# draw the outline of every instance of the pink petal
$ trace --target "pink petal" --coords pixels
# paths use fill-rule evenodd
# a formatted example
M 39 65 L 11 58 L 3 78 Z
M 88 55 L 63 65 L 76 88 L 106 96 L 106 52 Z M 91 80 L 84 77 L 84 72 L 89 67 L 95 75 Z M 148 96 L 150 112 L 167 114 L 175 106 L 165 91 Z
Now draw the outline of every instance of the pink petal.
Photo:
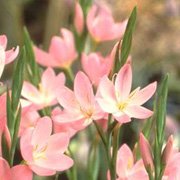
M 88 30 L 92 35 L 92 26 L 95 16 L 97 10 L 97 6 L 93 5 L 89 11 L 87 15 L 87 24 Z
M 5 63 L 5 52 L 0 46 L 0 78 L 2 74 L 4 69 Z
M 84 17 L 82 9 L 78 1 L 77 3 L 76 1 L 75 6 L 75 10 L 74 25 L 75 27 L 77 32 L 79 33 L 77 34 L 81 34 L 83 32 L 84 24 Z
M 74 110 L 79 108 L 79 106 L 77 102 L 74 94 L 73 91 L 66 87 L 63 87 L 57 91 L 57 97 L 58 101 L 63 107 L 64 108 L 69 110 L 70 111 L 74 111 Z
M 49 48 L 49 52 L 54 58 L 55 59 L 57 60 L 55 61 L 59 63 L 59 67 L 61 67 L 61 66 L 64 62 L 64 61 L 68 60 L 67 55 L 67 48 L 62 38 L 61 38 L 57 36 L 53 36 L 51 40 L 51 43 Z
M 69 136 L 67 134 L 63 133 L 56 133 L 58 134 L 53 134 L 53 135 L 49 137 L 48 142 L 47 154 L 55 154 L 64 153 L 66 151 L 69 144 Z
M 28 162 L 32 162 L 33 158 L 32 156 L 33 150 L 33 144 L 32 146 L 31 141 L 33 129 L 27 129 L 23 134 L 20 139 L 20 147 L 22 156 L 24 160 Z
M 146 167 L 150 166 L 151 170 L 153 169 L 153 161 L 151 152 L 151 148 L 149 143 L 142 133 L 140 133 L 140 137 L 139 142 L 141 155 L 144 163 L 145 168 Z
M 64 110 L 61 114 L 56 116 L 55 118 L 54 116 L 54 121 L 61 123 L 68 123 L 78 121 L 84 118 L 84 115 L 80 112 L 74 112 L 70 110 L 71 111 L 66 111 Z
M 37 88 L 30 83 L 26 81 L 24 81 L 22 90 L 21 95 L 25 98 L 35 103 L 39 103 L 39 96 L 40 96 L 38 91 Z
M 120 123 L 122 124 L 123 123 L 127 123 L 131 121 L 130 117 L 127 115 L 120 112 L 118 113 L 113 114 L 114 118 Z
M 111 104 L 112 102 L 112 104 L 116 104 L 117 103 L 116 99 L 114 86 L 112 82 L 106 77 L 108 76 L 104 76 L 101 80 L 98 88 L 98 93 L 99 91 L 100 96 L 104 97 L 102 98 L 104 99 Z
M 73 164 L 73 160 L 67 156 L 63 154 L 53 154 L 46 156 L 46 159 L 42 159 L 42 160 L 38 162 L 38 165 L 43 168 L 50 169 L 50 170 L 63 171 L 69 169 Z
M 33 164 L 34 165 L 30 165 L 30 167 L 34 173 L 35 172 L 37 175 L 42 176 L 50 176 L 55 174 L 57 172 L 55 170 L 51 170 L 48 166 L 48 168 L 44 168 L 40 166 Z
M 10 180 L 10 169 L 9 165 L 6 160 L 1 157 L 0 158 L 0 178 L 3 180 Z
M 118 107 L 117 107 L 115 102 L 109 102 L 108 100 L 100 98 L 96 98 L 97 101 L 99 105 L 104 112 L 111 113 L 116 113 L 118 111 Z
M 59 66 L 59 63 L 57 62 L 56 61 L 51 55 L 44 51 L 34 46 L 33 50 L 34 48 L 34 51 L 36 60 L 40 65 L 50 67 L 55 67 Z
M 39 147 L 44 145 L 46 143 L 52 132 L 52 122 L 50 118 L 48 117 L 42 117 L 37 123 L 37 124 L 33 132 L 32 138 L 31 142 L 33 146 L 34 146 L 38 145 Z
M 2 46 L 4 50 L 6 49 L 7 45 L 7 39 L 6 35 L 0 35 L 0 46 Z
M 72 32 L 67 29 L 63 28 L 62 27 L 61 31 L 64 41 L 65 42 L 67 47 L 68 47 L 69 55 L 71 58 L 69 59 L 74 60 L 75 59 L 77 55 L 76 52 L 74 44 L 74 38 Z
M 127 99 L 129 95 L 131 90 L 132 80 L 132 72 L 131 65 L 129 64 L 125 64 L 120 70 L 118 73 L 118 74 L 115 81 L 115 89 L 118 94 L 117 97 L 120 100 L 118 101 L 123 101 Z
M 87 109 L 91 108 L 94 104 L 95 100 L 93 92 L 92 86 L 88 78 L 83 72 L 79 71 L 76 76 L 74 82 L 74 92 L 78 102 L 79 102 L 82 107 L 83 108 Z
M 31 170 L 30 170 L 28 166 L 24 165 L 17 165 L 11 168 L 11 173 L 12 179 L 17 180 L 32 180 L 33 178 L 33 174 Z
M 119 177 L 123 178 L 127 177 L 127 176 L 126 172 L 133 167 L 134 163 L 134 160 L 133 155 L 129 147 L 125 144 L 123 144 L 118 151 L 117 158 L 117 162 L 116 171 Z
M 152 97 L 156 90 L 157 86 L 157 82 L 156 82 L 149 84 L 149 85 L 142 89 L 138 92 L 136 93 L 132 99 L 131 101 L 130 99 L 130 104 L 135 105 L 141 105 L 143 104 Z
M 14 60 L 18 55 L 19 51 L 19 47 L 18 45 L 14 51 L 14 48 L 13 48 L 10 50 L 6 51 L 6 59 L 5 63 L 8 64 Z
M 150 115 L 151 117 L 153 113 L 152 111 L 145 108 L 141 106 L 133 105 L 131 106 L 127 106 L 124 111 L 125 113 L 131 117 L 139 119 L 145 119 L 150 117 Z

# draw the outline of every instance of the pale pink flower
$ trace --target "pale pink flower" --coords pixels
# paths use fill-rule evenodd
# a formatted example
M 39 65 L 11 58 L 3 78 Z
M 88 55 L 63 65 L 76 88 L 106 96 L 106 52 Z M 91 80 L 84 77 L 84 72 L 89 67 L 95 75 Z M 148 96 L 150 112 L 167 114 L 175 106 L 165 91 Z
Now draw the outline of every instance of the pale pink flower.
M 64 68 L 69 68 L 74 60 L 76 59 L 77 55 L 77 54 L 74 43 L 74 38 L 72 32 L 71 32 L 68 30 L 63 28 L 61 31 L 63 37 L 55 36 L 52 37 L 48 53 L 36 47 L 34 47 L 35 56 L 38 63 L 42 65 L 43 66 L 51 67 Z
M 22 156 L 26 163 L 30 168 L 32 171 L 41 176 L 46 176 L 53 175 L 58 171 L 63 171 L 70 168 L 73 164 L 73 160 L 64 154 L 64 153 L 67 149 L 69 143 L 69 139 L 68 135 L 63 133 L 59 133 L 51 135 L 52 131 L 52 122 L 50 118 L 48 117 L 43 117 L 38 122 L 35 128 L 33 129 L 27 129 L 27 131 L 21 136 L 20 143 L 20 147 Z
M 84 18 L 83 11 L 79 3 L 79 2 L 76 1 L 75 4 L 74 20 L 74 25 L 76 29 L 76 31 L 79 33 L 77 34 L 81 34 L 83 32 L 84 26 Z
M 150 84 L 144 88 L 140 90 L 140 87 L 136 88 L 135 90 L 130 93 L 131 89 L 132 81 L 132 72 L 131 65 L 129 64 L 125 64 L 120 70 L 117 75 L 115 81 L 115 86 L 112 81 L 109 80 L 107 76 L 104 76 L 101 80 L 98 88 L 99 96 L 97 99 L 98 102 L 103 111 L 108 113 L 112 113 L 115 119 L 121 123 L 125 123 L 131 121 L 130 117 L 131 118 L 145 119 L 149 117 L 153 114 L 153 112 L 141 106 L 143 104 L 149 99 L 151 98 L 151 97 L 154 93 L 155 92 L 157 83 L 155 82 Z
M 117 155 L 116 166 L 116 172 L 117 176 L 116 180 L 138 180 L 142 179 L 144 180 L 148 180 L 148 175 L 145 169 L 143 164 L 142 159 L 141 159 L 136 162 L 134 162 L 134 159 L 133 154 L 130 148 L 125 144 L 123 144 L 118 151 Z M 110 180 L 110 172 L 108 171 L 107 175 L 107 179 Z
M 12 49 L 6 51 L 7 43 L 7 39 L 6 35 L 0 35 L 0 78 L 2 74 L 4 69 L 5 64 L 7 64 L 13 61 L 17 56 L 19 52 L 19 46 L 16 47 L 16 49 L 12 48 Z
M 108 75 L 112 69 L 113 61 L 111 57 L 111 56 L 102 57 L 100 54 L 95 53 L 91 53 L 88 55 L 87 56 L 84 52 L 82 55 L 82 66 L 85 73 L 87 74 L 93 85 L 97 86 L 98 85 L 100 80 L 104 75 Z
M 57 103 L 56 98 L 55 92 L 57 89 L 61 89 L 62 85 L 63 87 L 65 82 L 65 77 L 63 73 L 61 73 L 56 76 L 54 71 L 50 68 L 49 68 L 45 70 L 42 75 L 40 85 L 39 83 L 39 88 L 37 88 L 29 82 L 25 81 L 23 84 L 22 93 L 21 93 L 23 97 L 34 104 L 39 109 L 41 109 L 48 106 L 54 105 Z
M 90 34 L 96 42 L 98 42 L 112 40 L 119 38 L 122 38 L 123 34 L 124 34 L 127 23 L 127 21 L 123 21 L 122 23 L 115 23 L 111 12 L 109 8 L 105 6 L 99 7 L 98 7 L 95 5 L 93 5 L 91 9 L 89 11 L 87 17 L 87 24 L 88 30 Z
M 83 72 L 79 71 L 76 76 L 74 82 L 74 92 L 68 88 L 66 87 L 63 88 L 57 92 L 57 97 L 59 102 L 64 109 L 64 113 L 59 117 L 59 121 L 63 122 L 70 122 L 82 120 L 83 120 L 84 127 L 85 126 L 89 125 L 92 121 L 93 120 L 97 120 L 103 118 L 105 114 L 100 108 L 95 99 L 93 92 L 92 84 L 90 82 L 88 78 Z
M 129 147 L 125 144 L 123 144 L 118 151 L 117 157 L 116 168 L 116 172 L 118 177 L 117 180 L 138 180 L 142 179 L 144 180 L 148 180 L 148 176 L 144 167 L 142 160 L 138 160 L 137 162 L 134 162 L 134 159 L 133 154 Z
M 150 145 L 149 143 L 142 133 L 140 133 L 140 137 L 139 142 L 141 155 L 143 160 L 144 165 L 146 168 L 150 168 L 150 170 L 153 170 L 154 167 L 153 162 L 152 154 Z
M 1 180 L 31 180 L 33 179 L 33 175 L 31 170 L 27 167 L 29 166 L 23 165 L 17 165 L 11 168 L 10 167 L 6 160 L 1 157 L 0 158 L 0 176 Z

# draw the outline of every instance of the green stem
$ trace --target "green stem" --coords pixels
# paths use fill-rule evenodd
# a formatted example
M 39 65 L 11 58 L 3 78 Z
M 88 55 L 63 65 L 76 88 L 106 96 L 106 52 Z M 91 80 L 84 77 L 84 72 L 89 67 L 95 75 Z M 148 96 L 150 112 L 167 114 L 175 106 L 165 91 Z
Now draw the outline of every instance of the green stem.
M 72 69 L 70 67 L 66 69 L 67 74 L 68 74 L 71 81 L 72 83 L 74 80 L 74 75 Z
M 114 129 L 113 138 L 113 151 L 111 163 L 111 167 L 110 172 L 111 176 L 111 180 L 116 180 L 116 163 L 117 155 L 119 144 L 119 138 L 120 124 L 117 124 Z
M 100 136 L 104 146 L 106 154 L 107 160 L 110 167 L 110 156 L 111 158 L 110 153 L 108 146 L 107 140 L 105 135 L 102 129 L 96 122 L 97 121 L 93 121 L 94 124 L 96 128 L 99 135 Z

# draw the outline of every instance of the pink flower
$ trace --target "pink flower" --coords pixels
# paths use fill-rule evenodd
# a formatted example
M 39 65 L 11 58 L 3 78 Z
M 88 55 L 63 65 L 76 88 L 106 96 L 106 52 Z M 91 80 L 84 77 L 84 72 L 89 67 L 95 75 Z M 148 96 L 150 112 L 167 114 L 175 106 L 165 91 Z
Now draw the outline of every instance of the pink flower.
M 81 34 L 83 32 L 84 26 L 84 18 L 83 11 L 79 3 L 79 2 L 76 1 L 75 4 L 75 10 L 74 14 L 75 12 L 74 16 L 75 14 L 74 21 L 74 25 L 76 29 L 76 31 L 79 33 L 77 34 Z
M 63 37 L 54 36 L 52 37 L 48 53 L 36 47 L 34 47 L 35 56 L 37 61 L 37 62 L 43 66 L 51 67 L 64 68 L 69 68 L 74 60 L 76 59 L 77 55 L 77 53 L 75 49 L 73 34 L 68 30 L 63 28 L 61 31 Z
M 19 52 L 19 47 L 18 45 L 14 51 L 14 48 L 13 48 L 9 50 L 5 51 L 7 46 L 7 39 L 6 35 L 0 35 L 0 78 L 4 69 L 5 64 L 7 64 L 13 61 L 17 56 Z
M 108 113 L 112 113 L 115 119 L 121 123 L 125 123 L 130 121 L 131 119 L 129 118 L 133 118 L 144 119 L 150 117 L 153 113 L 153 112 L 141 106 L 143 104 L 153 95 L 156 89 L 156 82 L 153 83 L 140 90 L 140 87 L 136 88 L 135 90 L 130 93 L 131 89 L 132 79 L 132 72 L 131 65 L 129 64 L 125 64 L 120 70 L 117 75 L 115 81 L 115 86 L 112 81 L 109 80 L 107 76 L 103 77 L 100 82 L 98 89 L 98 91 L 100 95 L 97 99 L 98 102 L 103 111 Z
M 1 180 L 32 180 L 33 178 L 33 176 L 32 171 L 27 167 L 29 166 L 23 165 L 17 165 L 11 168 L 10 169 L 9 165 L 6 160 L 1 157 L 0 158 L 0 176 Z
M 88 78 L 83 72 L 79 71 L 76 76 L 74 82 L 74 92 L 71 90 L 65 87 L 58 91 L 57 93 L 57 97 L 59 102 L 64 109 L 64 113 L 59 117 L 59 121 L 64 122 L 70 122 L 82 120 L 83 120 L 84 127 L 85 126 L 89 125 L 92 121 L 93 120 L 97 120 L 103 118 L 105 113 L 103 113 L 95 100 L 95 95 L 94 97 L 92 85 L 89 80 Z
M 100 80 L 104 75 L 108 75 L 112 69 L 113 61 L 111 58 L 111 56 L 108 56 L 104 58 L 99 54 L 95 53 L 91 53 L 88 55 L 87 55 L 83 53 L 82 56 L 82 65 L 83 69 L 88 76 L 92 83 L 93 84 L 96 86 L 98 85 Z
M 57 103 L 56 98 L 55 91 L 63 86 L 65 82 L 65 77 L 63 73 L 61 73 L 56 76 L 54 71 L 50 68 L 48 68 L 48 69 L 44 71 L 42 75 L 41 82 L 38 89 L 30 83 L 26 81 L 24 82 L 22 90 L 22 96 L 35 105 L 39 109 L 41 109 L 48 106 L 54 105 Z
M 89 11 L 87 17 L 87 24 L 88 30 L 91 35 L 95 41 L 99 42 L 104 41 L 113 40 L 118 38 L 122 38 L 123 34 L 124 34 L 127 23 L 127 21 L 125 21 L 121 23 L 115 23 L 113 19 L 112 14 L 108 7 L 102 6 L 103 7 L 98 7 L 95 5 L 93 5 L 91 9 Z
M 140 138 L 139 142 L 141 155 L 143 160 L 144 165 L 146 168 L 150 168 L 150 170 L 153 170 L 154 168 L 152 155 L 151 150 L 150 144 L 149 143 L 142 133 L 140 133 Z
M 117 180 L 138 180 L 142 179 L 144 180 L 148 180 L 148 176 L 144 167 L 142 160 L 138 160 L 135 164 L 133 154 L 130 149 L 126 144 L 123 144 L 118 151 L 117 157 L 116 168 L 116 172 L 118 177 Z
M 69 143 L 69 138 L 66 134 L 60 133 L 51 135 L 52 131 L 52 123 L 51 119 L 47 117 L 43 117 L 38 122 L 35 128 L 33 129 L 29 129 L 21 136 L 20 143 L 21 152 L 22 156 L 32 171 L 41 176 L 46 176 L 53 175 L 58 171 L 63 171 L 70 168 L 73 164 L 73 160 L 64 154 L 66 150 Z

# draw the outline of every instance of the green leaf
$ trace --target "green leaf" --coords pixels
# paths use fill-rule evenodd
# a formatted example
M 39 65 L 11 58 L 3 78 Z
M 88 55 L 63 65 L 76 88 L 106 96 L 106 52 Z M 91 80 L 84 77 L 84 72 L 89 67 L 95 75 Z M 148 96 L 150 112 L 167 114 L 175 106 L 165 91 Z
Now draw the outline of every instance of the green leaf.
M 11 107 L 11 101 L 9 91 L 7 88 L 6 99 L 6 106 L 7 120 L 8 130 L 9 128 L 11 138 L 12 138 L 14 131 L 14 117 Z
M 128 21 L 128 22 L 125 32 L 122 43 L 121 52 L 120 67 L 121 67 L 125 64 L 130 52 L 132 43 L 132 35 L 135 28 L 137 13 L 137 9 L 135 6 L 132 12 Z
M 26 69 L 28 74 L 29 80 L 31 83 L 37 86 L 39 84 L 40 80 L 40 74 L 38 64 L 36 63 L 33 49 L 31 40 L 28 32 L 26 28 L 24 28 L 24 43 L 26 51 L 27 62 L 26 63 Z
M 16 112 L 17 108 L 19 105 L 19 100 L 21 95 L 21 91 L 23 83 L 24 72 L 24 68 L 26 56 L 25 48 L 23 47 L 19 58 L 17 63 L 16 66 L 15 70 L 13 74 L 12 91 L 12 97 L 11 95 L 12 103 L 12 109 L 14 113 Z
M 155 179 L 161 179 L 162 173 L 163 163 L 161 160 L 161 156 L 162 148 L 164 140 L 164 135 L 166 120 L 166 107 L 168 91 L 168 80 L 169 76 L 167 75 L 166 75 L 159 87 L 157 92 L 156 97 L 154 109 L 155 114 L 154 114 L 156 121 L 156 129 L 155 127 L 156 132 L 154 148 L 154 157 L 155 175 Z
M 157 135 L 158 143 L 162 145 L 164 140 L 164 133 L 166 121 L 166 106 L 167 102 L 168 88 L 168 80 L 169 76 L 167 75 L 166 75 L 161 84 L 158 90 L 156 104 L 156 113 L 155 111 L 156 117 L 156 125 Z

